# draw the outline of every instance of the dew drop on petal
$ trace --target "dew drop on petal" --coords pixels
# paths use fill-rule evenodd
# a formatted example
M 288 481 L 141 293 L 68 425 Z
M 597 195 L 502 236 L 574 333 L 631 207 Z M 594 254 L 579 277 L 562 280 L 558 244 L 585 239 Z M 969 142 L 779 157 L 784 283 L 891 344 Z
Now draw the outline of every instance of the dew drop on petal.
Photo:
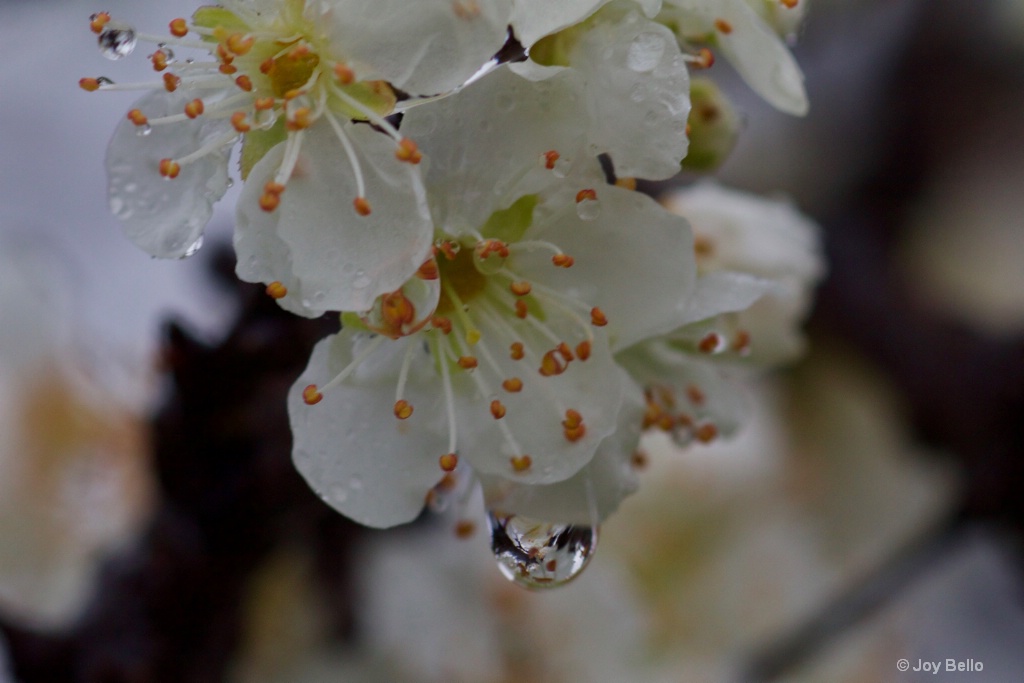
M 176 57 L 174 51 L 164 43 L 158 43 L 158 47 L 165 55 L 165 62 L 168 64 L 172 64 L 176 62 Z
M 136 135 L 142 137 L 150 135 L 152 132 L 152 126 L 148 123 L 141 126 L 137 127 L 136 131 Z
M 665 47 L 665 40 L 660 35 L 650 32 L 645 32 L 637 35 L 629 46 L 626 57 L 626 64 L 632 70 L 639 73 L 651 72 L 661 61 Z
M 525 587 L 535 589 L 553 588 L 564 584 L 579 575 L 586 566 L 596 549 L 599 529 L 595 526 L 552 523 L 517 515 L 504 515 L 488 512 L 491 534 L 491 548 L 499 568 L 503 575 L 511 581 Z
M 184 259 L 194 255 L 196 253 L 201 249 L 203 245 L 204 239 L 201 234 L 185 251 L 180 258 Z
M 126 25 L 110 22 L 104 27 L 97 40 L 101 54 L 108 59 L 117 60 L 125 57 L 132 53 L 136 45 L 136 35 L 134 29 Z
M 576 203 L 576 211 L 578 216 L 581 220 L 588 221 L 595 220 L 600 214 L 601 208 L 599 199 L 584 199 Z

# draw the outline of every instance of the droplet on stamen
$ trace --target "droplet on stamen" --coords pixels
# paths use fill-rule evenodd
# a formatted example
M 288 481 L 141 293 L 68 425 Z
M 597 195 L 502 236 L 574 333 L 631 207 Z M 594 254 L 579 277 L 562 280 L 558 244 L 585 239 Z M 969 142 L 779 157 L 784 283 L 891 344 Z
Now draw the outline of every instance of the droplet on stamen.
M 102 56 L 112 60 L 119 60 L 131 54 L 137 44 L 136 35 L 134 29 L 126 25 L 107 21 L 98 36 L 97 42 Z

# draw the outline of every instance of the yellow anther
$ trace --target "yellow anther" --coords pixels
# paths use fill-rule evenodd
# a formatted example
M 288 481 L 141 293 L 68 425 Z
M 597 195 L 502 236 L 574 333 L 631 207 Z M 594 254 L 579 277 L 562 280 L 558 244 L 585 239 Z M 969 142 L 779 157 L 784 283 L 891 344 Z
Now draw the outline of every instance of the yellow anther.
M 408 419 L 413 413 L 413 407 L 406 399 L 399 399 L 394 405 L 393 409 L 395 417 L 401 420 Z
M 592 348 L 589 340 L 583 340 L 576 347 L 576 356 L 582 361 L 586 361 L 590 356 Z
M 94 92 L 100 88 L 100 82 L 95 78 L 83 78 L 79 80 L 79 86 L 84 90 L 90 92 Z
M 180 165 L 176 162 L 168 158 L 160 159 L 159 166 L 159 171 L 162 176 L 172 179 L 177 177 L 180 172 Z
M 608 321 L 606 316 L 600 308 L 596 307 L 591 309 L 591 322 L 594 326 L 601 327 L 607 325 Z
M 454 453 L 448 453 L 439 457 L 439 464 L 442 470 L 446 472 L 452 472 L 457 468 L 458 462 L 458 456 Z
M 457 256 L 458 251 L 453 243 L 449 241 L 442 241 L 437 247 L 444 255 L 447 260 L 454 260 Z
M 219 43 L 216 49 L 217 58 L 222 62 L 222 65 L 230 65 L 234 60 L 234 55 L 229 51 L 227 49 L 224 43 Z
M 263 97 L 255 99 L 253 106 L 256 111 L 272 110 L 275 105 L 275 101 L 273 97 Z
M 183 18 L 177 18 L 172 20 L 169 24 L 170 33 L 176 37 L 184 37 L 188 32 L 188 28 L 186 20 Z
M 314 405 L 320 402 L 323 398 L 323 394 L 318 389 L 317 385 L 311 384 L 304 388 L 302 396 L 304 401 L 307 405 Z
M 287 54 L 288 59 L 297 61 L 310 54 L 311 50 L 308 44 L 304 43 L 301 43 L 290 50 Z
M 476 357 L 470 356 L 463 356 L 458 359 L 457 363 L 461 368 L 466 369 L 472 369 L 478 367 L 478 361 Z
M 267 295 L 274 299 L 280 299 L 287 295 L 288 289 L 279 281 L 274 281 L 267 285 L 266 290 Z
M 518 318 L 523 319 L 527 318 L 528 311 L 528 307 L 524 300 L 519 299 L 514 302 L 515 314 Z
M 479 4 L 477 0 L 454 0 L 452 4 L 453 11 L 458 18 L 464 20 L 472 20 L 480 15 L 481 11 Z
M 517 296 L 526 296 L 532 291 L 532 287 L 529 282 L 523 281 L 515 282 L 510 283 L 509 287 L 513 294 Z
M 137 126 L 143 126 L 147 125 L 148 121 L 147 117 L 138 109 L 132 109 L 127 114 L 127 119 Z
M 512 467 L 515 472 L 524 472 L 530 469 L 532 465 L 532 458 L 528 455 L 524 455 L 520 456 L 514 456 L 509 459 Z
M 708 257 L 714 253 L 714 244 L 711 239 L 701 235 L 696 235 L 694 241 L 694 250 L 695 254 L 698 258 L 703 257 Z
M 189 118 L 194 119 L 196 118 L 204 112 L 204 104 L 202 100 L 197 98 L 187 103 L 184 108 L 184 112 Z
M 299 107 L 292 112 L 290 117 L 286 120 L 286 128 L 291 131 L 303 130 L 309 127 L 312 123 L 311 114 L 311 110 L 307 107 Z
M 413 164 L 418 164 L 422 159 L 422 155 L 419 151 L 415 142 L 409 138 L 402 138 L 395 153 L 396 158 L 401 161 Z
M 235 82 L 238 87 L 244 91 L 249 92 L 253 91 L 253 85 L 251 80 L 248 76 L 243 74 L 235 79 Z
M 517 378 L 510 378 L 502 381 L 502 387 L 510 393 L 517 393 L 521 391 L 523 387 L 523 383 L 521 379 Z
M 597 195 L 595 190 L 591 188 L 587 188 L 579 191 L 576 196 L 576 204 L 586 200 L 590 200 L 592 201 L 597 200 Z
M 701 425 L 695 430 L 694 435 L 701 443 L 708 443 L 714 440 L 718 435 L 718 429 L 713 423 L 706 423 Z
M 585 436 L 586 432 L 586 426 L 582 423 L 575 427 L 564 427 L 563 434 L 566 440 L 573 443 L 577 442 Z
M 90 27 L 91 31 L 97 34 L 101 33 L 106 25 L 111 19 L 109 12 L 99 12 L 91 16 Z
M 262 210 L 268 212 L 273 212 L 279 205 L 281 200 L 279 193 L 275 193 L 264 191 L 259 200 L 259 205 Z
M 251 126 L 248 121 L 244 112 L 240 111 L 237 111 L 232 114 L 230 121 L 235 130 L 240 133 L 245 133 L 251 131 Z
M 514 360 L 521 360 L 524 356 L 524 347 L 523 342 L 513 342 L 510 346 L 510 357 Z
M 341 63 L 337 63 L 334 68 L 334 73 L 337 80 L 341 85 L 351 85 L 355 80 L 355 74 L 353 70 L 346 65 Z
M 366 216 L 370 215 L 372 210 L 369 201 L 364 197 L 358 197 L 353 200 L 353 205 L 357 213 L 361 216 Z
M 719 18 L 714 21 L 714 25 L 716 29 L 722 33 L 727 35 L 731 33 L 733 29 L 732 25 L 727 21 L 723 19 Z
M 504 417 L 506 413 L 506 407 L 498 400 L 496 399 L 491 401 L 490 406 L 490 411 L 492 415 L 495 419 L 500 419 Z
M 240 33 L 236 33 L 229 36 L 226 41 L 226 46 L 229 51 L 236 55 L 243 55 L 249 52 L 253 46 L 255 41 L 254 37 L 250 36 L 246 36 Z
M 562 374 L 566 370 L 567 365 L 557 352 L 557 350 L 549 350 L 542 358 L 541 366 L 538 372 L 543 376 L 554 376 Z
M 574 409 L 567 409 L 565 412 L 565 418 L 562 422 L 563 427 L 570 429 L 578 427 L 582 424 L 583 420 L 582 415 Z
M 466 341 L 471 345 L 477 344 L 480 340 L 482 336 L 480 331 L 477 329 L 471 329 L 466 332 L 465 337 Z
M 177 89 L 181 82 L 180 78 L 172 73 L 164 73 L 163 79 L 165 90 L 169 92 L 173 92 Z
M 618 187 L 633 191 L 636 190 L 637 184 L 637 179 L 630 177 L 617 178 L 615 184 Z
M 545 152 L 543 156 L 545 160 L 545 167 L 549 170 L 554 170 L 556 163 L 560 157 L 560 154 L 554 150 L 549 150 L 551 151 Z

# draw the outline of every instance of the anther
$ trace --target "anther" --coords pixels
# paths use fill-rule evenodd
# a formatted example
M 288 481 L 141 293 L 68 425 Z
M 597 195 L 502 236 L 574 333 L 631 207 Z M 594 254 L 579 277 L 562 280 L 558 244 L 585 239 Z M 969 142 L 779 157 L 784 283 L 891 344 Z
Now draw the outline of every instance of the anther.
M 786 8 L 791 9 L 795 8 L 798 4 L 799 0 L 780 0 L 781 4 L 783 4 Z
M 174 36 L 179 38 L 186 36 L 188 32 L 188 28 L 186 20 L 183 18 L 177 18 L 172 20 L 169 24 L 170 33 Z
M 274 281 L 267 285 L 266 290 L 267 295 L 274 299 L 280 299 L 286 296 L 288 291 L 286 286 L 285 286 L 279 281 Z
M 147 117 L 138 109 L 131 109 L 127 115 L 127 119 L 137 126 L 143 126 L 147 125 L 148 121 Z
M 173 92 L 177 89 L 181 82 L 180 78 L 172 73 L 164 73 L 163 80 L 165 89 L 169 92 Z
M 314 405 L 318 403 L 323 399 L 323 395 L 315 384 L 311 384 L 304 388 L 302 395 L 304 402 L 308 405 Z
M 433 328 L 441 330 L 446 335 L 451 333 L 452 329 L 452 323 L 450 319 L 440 316 L 434 316 L 431 320 L 431 324 Z
M 301 43 L 293 48 L 287 53 L 287 57 L 292 60 L 297 61 L 310 53 L 310 47 L 305 43 Z
M 697 257 L 706 257 L 711 255 L 714 251 L 714 244 L 710 239 L 704 236 L 696 235 L 694 241 L 694 252 Z
M 229 63 L 223 63 L 218 68 L 219 72 L 225 75 L 232 75 L 238 71 L 237 67 Z
M 624 177 L 622 178 L 617 178 L 615 184 L 618 187 L 626 189 L 632 191 L 636 190 L 637 186 L 637 182 L 636 178 L 628 177 Z
M 455 470 L 458 464 L 458 456 L 454 453 L 447 453 L 439 457 L 439 463 L 442 470 L 446 472 L 451 472 Z
M 462 539 L 466 539 L 470 537 L 475 533 L 476 525 L 474 522 L 467 520 L 459 520 L 454 527 L 454 532 L 457 538 Z
M 100 82 L 95 78 L 83 78 L 79 80 L 79 87 L 86 91 L 91 92 L 97 91 L 100 87 Z
M 567 365 L 559 355 L 556 350 L 550 350 L 543 355 L 539 372 L 543 376 L 554 376 L 562 374 L 566 370 Z
M 275 101 L 273 97 L 262 97 L 256 99 L 253 104 L 253 106 L 256 111 L 264 111 L 273 109 L 275 105 Z
M 597 195 L 595 190 L 591 188 L 587 188 L 579 191 L 576 196 L 576 203 L 579 203 L 583 201 L 588 200 L 594 201 L 597 200 Z
M 529 282 L 523 281 L 518 282 L 512 282 L 509 286 L 511 292 L 517 296 L 525 296 L 531 293 L 532 288 Z
M 590 341 L 584 340 L 579 343 L 576 347 L 576 356 L 582 361 L 586 361 L 590 356 L 592 350 Z
M 478 361 L 475 357 L 471 356 L 463 356 L 458 359 L 457 363 L 461 368 L 466 369 L 472 369 L 478 367 Z
M 510 378 L 502 381 L 502 386 L 508 393 L 517 393 L 521 391 L 523 387 L 523 383 L 521 379 L 517 378 Z
M 560 267 L 568 268 L 572 266 L 574 262 L 573 257 L 563 253 L 553 255 L 552 262 L 555 266 Z
M 498 400 L 496 399 L 491 401 L 490 406 L 490 411 L 492 415 L 495 419 L 500 419 L 505 416 L 506 412 L 506 407 Z
M 705 394 L 695 385 L 690 385 L 686 390 L 687 396 L 691 403 L 696 405 L 700 405 L 704 403 L 706 399 Z
M 251 80 L 248 76 L 243 74 L 235 79 L 235 82 L 238 87 L 244 91 L 249 92 L 253 91 L 253 85 Z
M 154 70 L 159 72 L 167 68 L 167 55 L 161 50 L 159 50 L 150 55 L 150 57 Z
M 698 348 L 701 352 L 710 354 L 717 350 L 721 342 L 720 336 L 716 332 L 711 332 L 701 339 L 698 344 Z
M 646 453 L 641 450 L 636 450 L 631 456 L 630 461 L 633 468 L 638 470 L 645 469 L 649 463 L 649 459 Z
M 90 27 L 91 31 L 97 34 L 101 33 L 106 25 L 111 19 L 109 12 L 99 12 L 90 16 Z
M 573 443 L 577 442 L 585 436 L 586 432 L 586 426 L 581 423 L 574 427 L 564 427 L 563 434 L 566 440 Z
M 701 443 L 708 443 L 714 440 L 718 435 L 718 429 L 713 423 L 705 423 L 697 428 L 694 433 L 694 435 Z
M 523 342 L 513 342 L 510 346 L 510 357 L 514 360 L 521 360 L 524 356 L 524 347 Z
M 180 172 L 180 165 L 176 162 L 168 158 L 160 159 L 159 166 L 159 173 L 166 178 L 172 179 L 177 177 Z
M 271 71 L 275 68 L 275 63 L 273 57 L 265 59 L 259 66 L 259 71 L 265 75 L 269 75 Z
M 230 65 L 234 60 L 234 55 L 228 51 L 224 43 L 219 43 L 216 49 L 217 56 L 223 65 Z
M 294 110 L 286 122 L 286 128 L 291 131 L 299 131 L 307 128 L 312 124 L 311 115 L 311 110 L 307 107 L 299 107 Z
M 733 344 L 733 350 L 741 354 L 745 354 L 750 351 L 751 341 L 751 334 L 745 330 L 739 330 L 736 334 Z
M 528 455 L 524 455 L 520 456 L 514 456 L 509 459 L 512 467 L 515 472 L 524 472 L 530 469 L 532 465 L 532 458 Z
M 558 352 L 567 363 L 575 359 L 574 355 L 568 344 L 563 341 L 558 346 L 556 349 Z
M 273 193 L 266 191 L 259 198 L 259 205 L 262 210 L 268 212 L 273 212 L 279 205 L 281 200 L 279 193 Z
M 572 429 L 580 426 L 583 421 L 582 415 L 574 409 L 567 409 L 565 412 L 565 418 L 562 422 L 562 426 L 568 429 Z
M 543 156 L 545 160 L 545 168 L 549 170 L 553 170 L 557 161 L 560 158 L 560 154 L 554 150 L 549 150 L 551 151 L 545 152 Z
M 497 239 L 488 239 L 477 243 L 475 246 L 475 252 L 477 257 L 482 260 L 487 259 L 491 254 L 496 254 L 502 258 L 507 258 L 510 252 L 507 243 Z
M 595 326 L 602 327 L 608 324 L 607 318 L 603 311 L 597 307 L 591 308 L 591 323 Z
M 430 258 L 422 264 L 416 273 L 417 277 L 423 280 L 437 280 L 439 277 L 439 269 L 436 260 L 432 258 Z
M 355 81 L 355 75 L 353 70 L 346 65 L 339 63 L 334 66 L 334 74 L 340 85 L 349 85 Z
M 715 61 L 714 55 L 710 49 L 706 47 L 703 47 L 698 50 L 697 58 L 698 60 L 695 65 L 700 68 L 706 69 L 711 67 Z
M 716 29 L 722 33 L 727 35 L 731 33 L 733 29 L 732 25 L 727 21 L 723 19 L 719 18 L 714 21 L 714 25 Z
M 364 197 L 358 197 L 353 200 L 353 205 L 357 213 L 361 216 L 366 216 L 370 215 L 372 210 L 369 201 Z
M 236 55 L 243 55 L 249 52 L 254 45 L 255 39 L 251 36 L 245 36 L 240 33 L 236 33 L 229 36 L 226 41 L 227 49 Z
M 184 108 L 184 112 L 189 118 L 194 119 L 196 118 L 204 112 L 204 104 L 202 100 L 197 98 L 187 103 Z
M 393 409 L 395 417 L 401 420 L 408 419 L 413 413 L 413 407 L 406 399 L 401 399 L 396 401 Z
M 477 329 L 470 329 L 466 331 L 465 338 L 468 344 L 473 345 L 477 344 L 480 340 L 482 336 L 481 332 Z
M 240 110 L 232 114 L 230 121 L 235 130 L 240 133 L 245 133 L 251 131 L 251 127 L 246 118 L 246 114 Z
M 455 247 L 451 242 L 446 240 L 437 245 L 437 248 L 443 253 L 447 260 L 455 260 L 457 253 Z
M 419 151 L 415 142 L 408 137 L 400 139 L 395 155 L 398 160 L 412 164 L 418 164 L 422 159 L 422 155 Z
M 519 318 L 524 320 L 527 316 L 528 312 L 528 308 L 526 303 L 521 299 L 517 299 L 514 304 L 515 308 L 515 315 Z

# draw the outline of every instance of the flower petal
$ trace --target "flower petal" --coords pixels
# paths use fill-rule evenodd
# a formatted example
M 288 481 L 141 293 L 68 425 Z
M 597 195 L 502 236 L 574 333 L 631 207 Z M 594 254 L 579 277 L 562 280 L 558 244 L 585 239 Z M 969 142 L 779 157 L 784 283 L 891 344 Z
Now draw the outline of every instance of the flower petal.
M 777 288 L 777 284 L 770 280 L 753 276 L 745 273 L 719 271 L 702 275 L 698 278 L 694 294 L 688 302 L 683 324 L 688 324 L 705 320 L 721 314 L 745 310 L 767 293 L 772 292 Z
M 193 252 L 211 216 L 213 204 L 223 196 L 228 187 L 228 164 L 230 146 L 226 144 L 194 162 L 181 166 L 179 176 L 169 180 L 159 173 L 160 160 L 181 158 L 199 149 L 207 142 L 232 130 L 227 120 L 189 121 L 153 126 L 149 135 L 139 135 L 143 129 L 124 119 L 114 133 L 107 151 L 106 164 L 110 209 L 120 221 L 128 239 L 152 255 L 163 258 L 180 258 Z M 195 96 L 191 93 L 158 91 L 144 96 L 133 105 L 150 119 L 181 113 L 186 103 Z
M 285 142 L 275 147 L 253 168 L 237 206 L 236 244 L 240 277 L 247 280 L 280 281 L 290 288 L 285 300 L 296 296 L 301 305 L 289 310 L 304 309 L 312 316 L 327 310 L 360 311 L 368 309 L 378 295 L 398 289 L 421 265 L 431 249 L 432 229 L 421 182 L 416 168 L 395 159 L 393 141 L 366 125 L 345 124 L 344 129 L 358 155 L 373 213 L 367 216 L 357 215 L 352 203 L 358 192 L 354 172 L 337 137 L 325 121 L 305 131 L 298 163 L 276 210 L 267 213 L 258 206 L 265 183 L 273 178 L 285 153 Z
M 375 0 L 369 12 L 365 0 L 330 0 L 324 4 L 328 9 L 324 16 L 331 41 L 362 80 L 385 80 L 412 94 L 429 95 L 447 92 L 462 84 L 499 51 L 506 41 L 508 21 L 511 11 L 510 0 Z
M 523 45 L 528 47 L 542 37 L 582 21 L 609 0 L 562 0 L 554 4 L 549 0 L 515 0 L 511 20 L 511 24 L 517 38 Z
M 364 525 L 381 528 L 409 522 L 421 512 L 427 493 L 444 476 L 437 459 L 443 453 L 447 443 L 442 398 L 435 381 L 415 381 L 434 372 L 431 361 L 411 363 L 409 384 L 405 396 L 416 408 L 407 420 L 397 420 L 393 415 L 397 374 L 408 345 L 420 346 L 421 340 L 385 340 L 341 385 L 325 393 L 322 402 L 309 406 L 302 399 L 303 389 L 311 383 L 322 384 L 347 366 L 366 345 L 375 342 L 368 335 L 343 331 L 317 343 L 307 368 L 290 391 L 288 402 L 294 439 L 293 460 L 309 484 L 325 501 L 350 518 Z

